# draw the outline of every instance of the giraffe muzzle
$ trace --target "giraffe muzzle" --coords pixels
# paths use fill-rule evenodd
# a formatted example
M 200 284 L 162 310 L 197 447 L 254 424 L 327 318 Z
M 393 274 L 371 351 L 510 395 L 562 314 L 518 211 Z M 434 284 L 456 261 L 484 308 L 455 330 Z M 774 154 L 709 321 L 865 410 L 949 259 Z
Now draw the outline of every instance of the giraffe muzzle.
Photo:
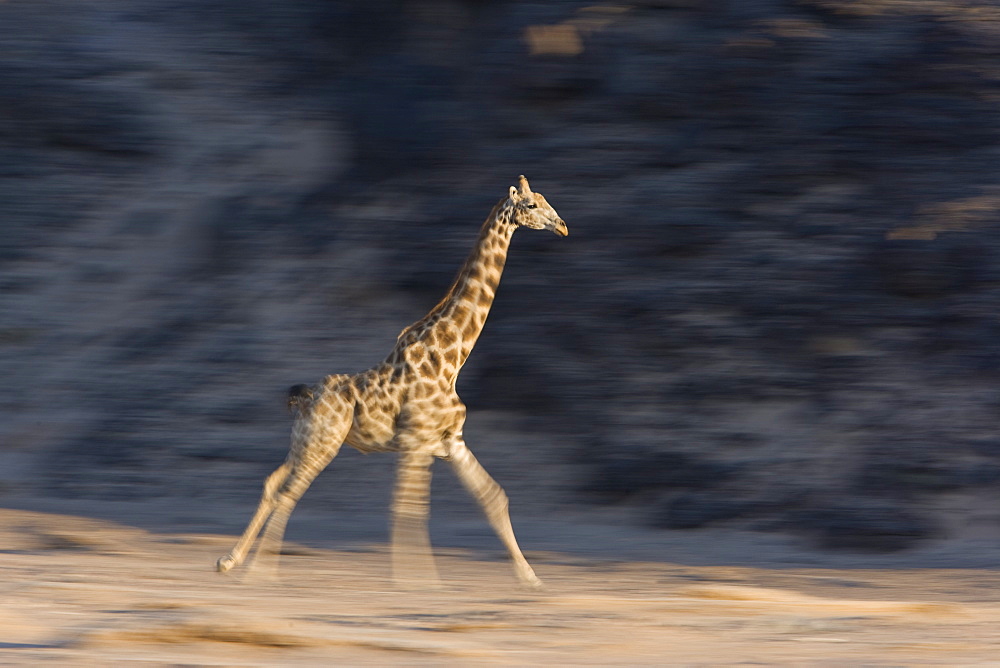
M 551 228 L 553 232 L 562 237 L 567 237 L 569 233 L 565 222 L 560 218 Z

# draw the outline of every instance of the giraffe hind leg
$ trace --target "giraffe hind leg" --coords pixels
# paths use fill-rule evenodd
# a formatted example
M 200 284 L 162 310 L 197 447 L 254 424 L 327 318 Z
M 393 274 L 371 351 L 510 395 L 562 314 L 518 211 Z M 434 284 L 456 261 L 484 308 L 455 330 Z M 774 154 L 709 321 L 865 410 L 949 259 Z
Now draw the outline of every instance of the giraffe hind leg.
M 329 463 L 339 450 L 339 446 L 327 453 L 319 463 L 304 469 L 295 470 L 291 472 L 283 489 L 278 494 L 250 567 L 262 579 L 273 578 L 277 572 L 281 548 L 288 519 L 297 503 L 315 478 Z
M 286 460 L 280 467 L 270 474 L 265 481 L 262 495 L 256 511 L 238 542 L 230 552 L 218 560 L 216 565 L 218 572 L 226 572 L 242 564 L 265 522 L 270 518 L 275 509 L 277 501 L 276 496 L 278 489 L 284 485 L 292 468 L 291 462 Z
M 533 589 L 541 589 L 542 583 L 524 557 L 518 545 L 510 522 L 508 497 L 500 485 L 491 477 L 474 456 L 463 441 L 456 441 L 450 446 L 449 461 L 463 485 L 478 502 L 493 529 L 508 550 L 517 577 L 524 586 Z
M 289 396 L 309 399 L 307 404 L 297 403 L 294 407 L 298 413 L 292 432 L 292 445 L 286 461 L 266 479 L 261 500 L 255 513 L 234 549 L 217 562 L 217 569 L 221 572 L 227 571 L 243 562 L 262 528 L 264 532 L 254 560 L 255 565 L 263 555 L 279 552 L 286 522 L 295 504 L 315 478 L 337 454 L 352 422 L 352 405 L 349 397 L 336 393 L 325 393 L 318 396 L 311 391 L 306 394 L 296 385 Z

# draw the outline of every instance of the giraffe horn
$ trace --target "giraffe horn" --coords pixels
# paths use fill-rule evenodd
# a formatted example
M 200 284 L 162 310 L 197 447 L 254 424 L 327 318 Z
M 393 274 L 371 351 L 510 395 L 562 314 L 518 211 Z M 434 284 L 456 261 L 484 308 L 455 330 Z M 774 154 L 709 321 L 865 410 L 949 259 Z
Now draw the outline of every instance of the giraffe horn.
M 527 180 L 524 175 L 519 175 L 519 189 L 522 196 L 531 193 L 530 187 Z

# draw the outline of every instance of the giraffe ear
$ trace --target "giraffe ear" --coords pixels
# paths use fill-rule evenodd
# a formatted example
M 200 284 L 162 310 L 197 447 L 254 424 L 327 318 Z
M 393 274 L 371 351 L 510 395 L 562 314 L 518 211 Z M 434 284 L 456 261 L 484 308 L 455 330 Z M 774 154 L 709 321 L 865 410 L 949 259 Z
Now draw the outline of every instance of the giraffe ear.
M 518 193 L 517 189 L 512 185 L 509 190 L 509 196 L 511 200 L 516 202 L 520 199 L 520 195 Z

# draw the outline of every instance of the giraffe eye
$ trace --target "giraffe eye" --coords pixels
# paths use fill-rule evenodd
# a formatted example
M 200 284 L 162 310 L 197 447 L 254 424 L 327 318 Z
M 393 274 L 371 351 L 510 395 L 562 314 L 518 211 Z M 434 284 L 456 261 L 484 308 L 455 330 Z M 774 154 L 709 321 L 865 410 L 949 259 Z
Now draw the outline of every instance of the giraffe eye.
M 534 209 L 537 208 L 537 205 L 533 204 L 529 204 L 526 208 L 530 209 Z

